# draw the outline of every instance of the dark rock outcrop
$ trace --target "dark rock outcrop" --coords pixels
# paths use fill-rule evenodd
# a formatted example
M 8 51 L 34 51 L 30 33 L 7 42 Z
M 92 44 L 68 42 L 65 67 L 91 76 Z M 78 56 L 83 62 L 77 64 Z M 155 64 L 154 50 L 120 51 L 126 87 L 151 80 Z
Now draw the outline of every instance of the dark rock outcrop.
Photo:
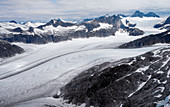
M 165 21 L 164 23 L 157 24 L 153 27 L 156 28 L 165 29 L 170 30 L 170 15 Z
M 33 27 L 29 27 L 28 32 L 32 32 L 30 33 L 34 32 L 34 28 Z
M 129 35 L 134 36 L 143 35 L 144 33 L 145 32 L 137 28 L 130 28 L 129 30 L 128 28 Z
M 126 21 L 126 25 L 127 23 L 128 27 L 135 27 L 137 25 L 135 24 L 131 24 L 127 19 Z
M 61 90 L 62 94 L 60 96 L 64 97 L 65 100 L 68 100 L 68 103 L 72 103 L 77 105 L 81 105 L 82 103 L 86 103 L 86 107 L 94 106 L 95 107 L 155 107 L 159 101 L 164 100 L 169 94 L 170 81 L 169 76 L 170 76 L 169 69 L 170 63 L 169 59 L 170 55 L 170 48 L 163 48 L 136 57 L 123 59 L 119 61 L 115 62 L 107 62 L 100 65 L 95 66 L 87 70 L 80 74 L 71 81 L 65 86 Z
M 13 20 L 11 21 L 10 22 L 10 23 L 14 23 L 17 24 L 17 22 Z
M 170 31 L 167 31 L 165 32 L 153 35 L 146 36 L 142 38 L 132 41 L 128 43 L 122 44 L 124 45 L 119 46 L 119 48 L 139 48 L 145 46 L 150 46 L 157 43 L 170 43 L 170 32 L 169 34 Z
M 0 58 L 11 57 L 15 55 L 16 54 L 20 54 L 24 52 L 24 51 L 25 50 L 20 47 L 16 45 L 13 45 L 9 43 L 4 41 L 0 41 Z
M 96 21 L 91 21 L 93 22 L 88 23 L 90 22 L 83 22 L 82 25 L 83 25 L 89 30 L 87 31 L 91 31 L 95 28 L 100 27 L 99 23 Z
M 23 32 L 23 30 L 19 27 L 18 27 L 14 29 L 9 29 L 9 31 L 16 32 Z

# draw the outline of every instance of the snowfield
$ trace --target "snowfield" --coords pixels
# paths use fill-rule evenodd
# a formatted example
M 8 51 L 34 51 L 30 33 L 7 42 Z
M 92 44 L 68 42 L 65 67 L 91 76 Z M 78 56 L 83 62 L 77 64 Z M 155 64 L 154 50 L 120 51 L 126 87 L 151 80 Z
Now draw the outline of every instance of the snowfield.
M 159 33 L 163 31 L 166 31 L 164 30 L 155 29 L 154 26 L 155 25 L 164 21 L 166 18 L 162 18 L 148 17 L 138 18 L 140 17 L 125 17 L 127 18 L 123 18 L 122 21 L 124 25 L 126 25 L 126 21 L 127 19 L 130 23 L 134 24 L 138 24 L 136 26 L 136 28 L 138 28 L 144 31 L 146 33 L 143 35 L 155 34 Z
M 59 106 L 69 107 L 74 105 L 69 104 L 65 104 L 62 99 L 53 99 L 52 96 L 57 93 L 58 93 L 60 88 L 67 83 L 77 75 L 83 71 L 95 65 L 97 65 L 107 61 L 115 61 L 120 59 L 129 57 L 133 57 L 166 45 L 155 45 L 151 47 L 146 47 L 138 49 L 117 49 L 116 47 L 122 44 L 142 37 L 143 36 L 128 36 L 128 33 L 120 31 L 116 32 L 116 36 L 112 36 L 104 38 L 99 38 L 95 37 L 86 39 L 73 39 L 72 41 L 68 41 L 57 43 L 51 43 L 43 45 L 28 44 L 20 43 L 13 43 L 20 46 L 25 49 L 25 53 L 11 57 L 13 58 L 0 59 L 0 87 L 1 85 L 0 92 L 0 107 L 6 106 L 11 107 L 36 107 L 52 105 Z M 147 33 L 161 32 L 159 30 L 154 30 L 150 27 Z M 131 23 L 135 23 L 135 19 L 128 19 Z M 139 27 L 147 25 L 140 25 L 144 22 L 142 20 L 141 23 L 136 25 Z M 156 18 L 154 23 L 161 22 L 159 21 L 163 19 L 156 20 Z M 86 105 L 82 105 L 83 107 Z

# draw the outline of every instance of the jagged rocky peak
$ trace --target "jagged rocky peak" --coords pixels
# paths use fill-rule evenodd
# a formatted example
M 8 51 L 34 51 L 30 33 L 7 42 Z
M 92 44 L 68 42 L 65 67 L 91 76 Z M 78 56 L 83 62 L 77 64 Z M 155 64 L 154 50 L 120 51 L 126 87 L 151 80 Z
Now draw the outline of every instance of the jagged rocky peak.
M 14 20 L 11 20 L 10 23 L 12 23 L 16 24 L 18 23 Z
M 60 19 L 51 19 L 49 22 L 44 25 L 39 26 L 38 28 L 43 29 L 43 27 L 52 25 L 54 27 L 60 26 L 65 27 L 72 26 L 76 24 L 68 22 L 64 22 Z
M 169 69 L 170 61 L 170 47 L 166 48 L 163 48 L 152 51 L 136 57 L 129 58 L 123 59 L 119 61 L 113 62 L 107 62 L 100 65 L 97 65 L 83 72 L 77 76 L 65 86 L 61 90 L 61 94 L 58 96 L 64 97 L 65 100 L 68 100 L 68 103 L 72 103 L 78 105 L 85 103 L 87 107 L 93 106 L 96 107 L 114 107 L 129 107 L 152 107 L 161 106 L 160 101 L 164 101 L 169 94 L 170 80 L 170 73 Z M 165 105 L 169 101 L 162 103 Z
M 55 27 L 59 26 L 59 25 L 63 27 L 66 27 L 74 25 L 73 23 L 65 22 L 63 22 L 60 18 L 58 19 L 53 19 L 45 25 L 53 25 Z
M 114 15 L 112 16 L 106 15 L 104 16 L 102 16 L 98 18 L 94 19 L 94 20 L 99 22 L 111 24 L 115 24 L 116 22 L 121 21 L 121 20 L 120 16 L 116 15 L 118 16 Z
M 166 22 L 160 23 L 155 25 L 154 28 L 157 28 L 170 30 L 170 16 L 164 21 Z
M 17 54 L 20 54 L 24 52 L 24 49 L 16 45 L 11 44 L 5 41 L 0 40 L 0 58 L 11 57 Z
M 139 18 L 148 17 L 159 17 L 157 18 L 161 17 L 153 12 L 147 12 L 149 13 L 145 14 L 144 13 L 139 11 L 138 9 L 136 12 L 135 10 L 135 13 L 130 17 L 141 17 Z

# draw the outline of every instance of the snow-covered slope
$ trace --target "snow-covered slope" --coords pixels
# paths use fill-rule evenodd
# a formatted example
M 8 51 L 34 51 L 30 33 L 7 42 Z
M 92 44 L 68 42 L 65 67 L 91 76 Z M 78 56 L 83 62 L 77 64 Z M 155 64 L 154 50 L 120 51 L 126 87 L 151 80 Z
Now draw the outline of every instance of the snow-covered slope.
M 108 37 L 104 38 L 100 38 L 78 39 L 73 39 L 72 41 L 68 41 L 59 43 L 52 43 L 44 45 L 35 45 L 31 44 L 15 43 L 25 49 L 26 52 L 20 55 L 11 58 L 3 59 L 0 65 L 0 87 L 1 85 L 0 92 L 1 93 L 0 100 L 0 106 L 11 106 L 14 104 L 25 101 L 33 99 L 45 97 L 49 97 L 55 94 L 59 91 L 59 88 L 65 84 L 78 74 L 86 69 L 95 65 L 100 64 L 107 61 L 115 61 L 124 58 L 138 55 L 154 49 L 158 47 L 141 48 L 140 50 L 136 49 L 116 49 L 115 47 L 121 44 L 140 37 L 128 36 L 128 33 L 123 33 L 117 32 L 115 36 Z

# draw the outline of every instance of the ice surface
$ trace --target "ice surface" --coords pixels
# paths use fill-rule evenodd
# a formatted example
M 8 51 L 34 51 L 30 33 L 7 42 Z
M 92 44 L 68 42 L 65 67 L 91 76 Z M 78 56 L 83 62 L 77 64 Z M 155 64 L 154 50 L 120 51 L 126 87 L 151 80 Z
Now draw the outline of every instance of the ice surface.
M 0 92 L 0 106 L 9 106 L 34 99 L 43 98 L 47 98 L 57 93 L 62 86 L 68 82 L 74 77 L 81 72 L 95 65 L 100 64 L 107 61 L 115 61 L 124 58 L 136 56 L 157 48 L 161 46 L 148 47 L 137 49 L 119 49 L 115 48 L 123 43 L 128 42 L 135 39 L 142 37 L 140 36 L 130 36 L 126 33 L 121 33 L 121 31 L 116 32 L 116 36 L 112 36 L 104 38 L 99 38 L 95 37 L 86 39 L 73 39 L 72 41 L 68 41 L 57 43 L 51 43 L 43 45 L 39 45 L 19 43 L 14 43 L 24 48 L 26 52 L 22 54 L 14 56 L 15 57 L 5 59 L 1 59 L 0 66 L 0 87 L 1 85 Z

